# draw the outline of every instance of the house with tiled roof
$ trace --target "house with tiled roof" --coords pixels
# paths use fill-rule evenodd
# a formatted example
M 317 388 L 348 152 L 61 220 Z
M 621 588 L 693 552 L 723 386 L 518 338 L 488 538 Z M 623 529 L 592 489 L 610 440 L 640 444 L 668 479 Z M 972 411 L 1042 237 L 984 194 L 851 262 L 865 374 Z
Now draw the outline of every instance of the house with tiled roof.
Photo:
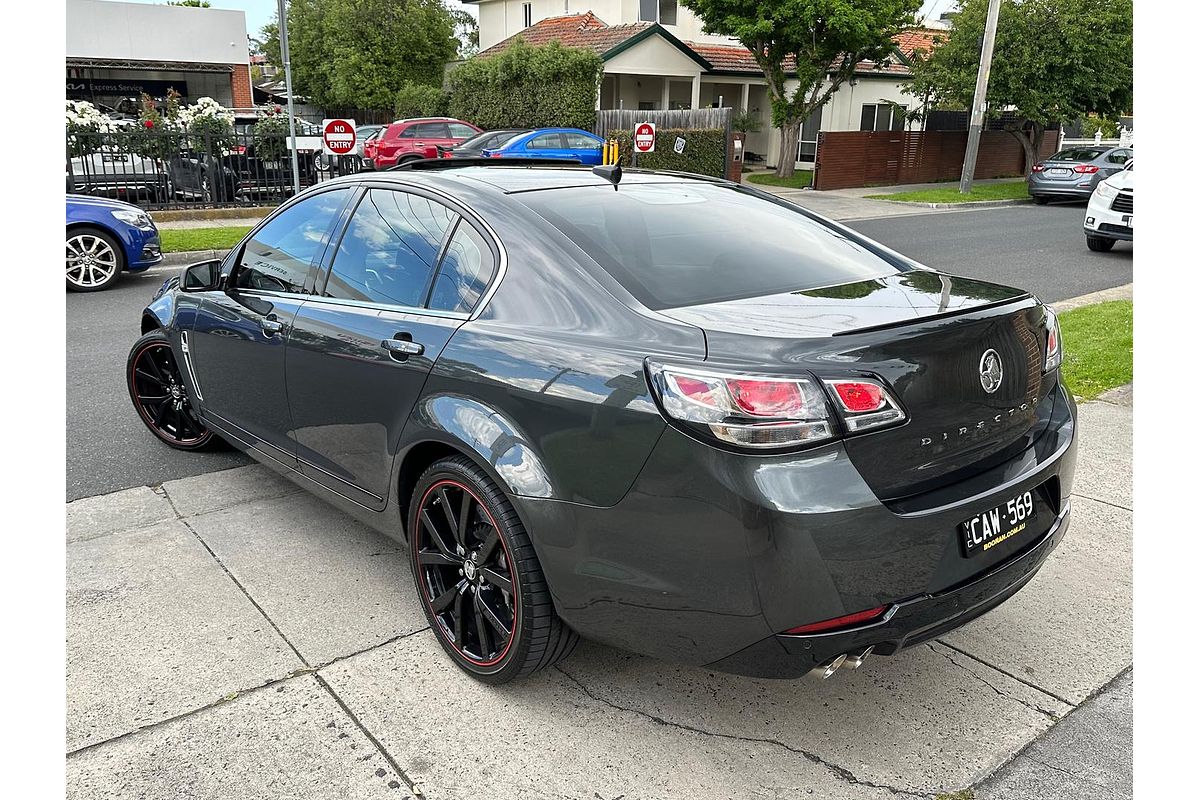
M 771 125 L 771 109 L 765 81 L 750 52 L 735 39 L 704 33 L 701 20 L 675 0 L 464 0 L 478 5 L 481 58 L 497 53 L 519 38 L 532 46 L 557 41 L 566 46 L 590 48 L 605 61 L 597 107 L 647 110 L 730 106 L 747 110 L 760 118 L 760 131 L 748 135 L 745 146 L 749 152 L 762 155 L 771 166 L 780 158 L 780 132 Z M 918 28 L 897 35 L 895 55 L 879 63 L 858 63 L 855 76 L 835 93 L 832 99 L 805 124 L 795 157 L 798 168 L 812 166 L 818 131 L 881 130 L 905 127 L 903 116 L 890 103 L 911 106 L 915 100 L 901 91 L 911 76 L 909 66 L 914 51 L 931 49 L 946 31 Z

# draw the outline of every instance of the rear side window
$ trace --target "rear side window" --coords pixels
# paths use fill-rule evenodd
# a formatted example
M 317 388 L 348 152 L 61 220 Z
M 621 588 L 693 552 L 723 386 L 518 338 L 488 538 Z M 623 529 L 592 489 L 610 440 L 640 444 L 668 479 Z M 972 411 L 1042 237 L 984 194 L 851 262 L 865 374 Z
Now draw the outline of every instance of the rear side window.
M 430 123 L 420 123 L 413 126 L 415 130 L 415 136 L 419 138 L 436 138 L 440 139 L 451 138 L 446 123 L 438 122 L 432 122 Z
M 357 207 L 336 253 L 323 295 L 330 297 L 412 307 L 421 306 L 447 231 L 457 219 L 457 214 L 446 206 L 416 194 L 386 189 L 370 189 Z
M 1094 160 L 1100 157 L 1105 151 L 1099 148 L 1074 148 L 1061 151 L 1051 156 L 1048 160 L 1055 161 L 1086 162 Z
M 470 312 L 479 301 L 495 270 L 495 261 L 492 252 L 485 239 L 474 227 L 463 221 L 458 226 L 449 243 L 434 284 L 429 303 L 429 308 L 449 311 Z
M 594 186 L 546 190 L 513 195 L 559 229 L 644 305 L 654 310 L 818 288 L 881 277 L 899 272 L 898 268 L 842 234 L 784 206 L 728 187 L 697 183 L 620 185 L 619 191 Z
M 340 213 L 352 190 L 345 188 L 321 193 L 297 202 L 266 223 L 247 243 L 242 251 L 235 282 L 239 288 L 298 293 L 305 291 L 306 279 L 313 273 L 330 237 L 334 222 Z

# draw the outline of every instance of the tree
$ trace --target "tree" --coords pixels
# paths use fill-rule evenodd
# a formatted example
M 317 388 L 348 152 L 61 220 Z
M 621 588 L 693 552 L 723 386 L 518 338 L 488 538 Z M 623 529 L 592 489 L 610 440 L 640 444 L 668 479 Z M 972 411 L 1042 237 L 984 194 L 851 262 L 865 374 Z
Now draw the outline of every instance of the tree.
M 289 47 L 294 91 L 320 106 L 346 106 L 370 109 L 392 109 L 397 93 L 407 82 L 440 87 L 446 63 L 455 58 L 459 45 L 450 11 L 438 0 L 290 0 L 288 7 Z M 262 28 L 264 52 L 272 62 L 281 65 L 277 21 Z
M 473 15 L 462 9 L 450 9 L 450 14 L 455 27 L 455 35 L 459 42 L 458 56 L 462 59 L 468 58 L 476 54 L 479 49 L 479 28 L 477 19 Z
M 431 116 L 441 116 L 446 114 L 447 98 L 446 93 L 438 87 L 408 82 L 398 90 L 395 100 L 394 109 L 396 117 L 400 119 Z
M 913 24 L 922 0 L 708 0 L 679 0 L 702 18 L 706 32 L 735 37 L 750 51 L 765 77 L 772 108 L 773 124 L 782 130 L 781 154 L 775 173 L 779 178 L 792 176 L 801 127 L 805 119 L 828 102 L 837 89 L 854 74 L 857 63 L 866 59 L 877 63 L 894 52 L 893 35 Z
M 167 5 L 172 6 L 203 8 L 210 8 L 211 4 L 209 0 L 168 0 Z
M 1074 120 L 1092 113 L 1110 118 L 1132 107 L 1132 0 L 1002 0 L 988 90 L 988 115 L 996 119 L 1003 111 L 1013 109 L 1015 120 L 1004 127 L 1023 145 L 1026 172 L 1037 161 L 1046 129 L 1053 124 Z M 925 57 L 913 59 L 914 78 L 906 92 L 919 96 L 927 93 L 937 107 L 969 108 L 972 102 L 988 0 L 964 0 L 950 36 Z

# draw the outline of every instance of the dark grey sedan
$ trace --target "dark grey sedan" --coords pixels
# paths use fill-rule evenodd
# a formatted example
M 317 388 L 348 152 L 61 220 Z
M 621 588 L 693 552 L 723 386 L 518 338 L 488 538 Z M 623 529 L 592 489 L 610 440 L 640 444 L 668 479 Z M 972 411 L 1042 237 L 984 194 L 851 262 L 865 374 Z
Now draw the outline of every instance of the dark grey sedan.
M 1085 146 L 1065 149 L 1034 165 L 1027 179 L 1029 193 L 1038 204 L 1045 204 L 1051 199 L 1063 199 L 1088 200 L 1099 182 L 1121 170 L 1133 154 L 1132 148 L 1099 146 Z
M 201 450 L 220 438 L 407 546 L 418 601 L 450 660 L 479 680 L 498 684 L 555 664 L 584 637 L 660 658 L 754 676 L 830 675 L 941 635 L 999 605 L 1027 584 L 1068 530 L 1076 449 L 1075 406 L 1060 377 L 1061 345 L 1054 313 L 1025 291 L 929 270 L 835 222 L 747 186 L 696 176 L 596 168 L 482 166 L 447 158 L 414 168 L 331 179 L 295 197 L 257 226 L 224 260 L 196 264 L 165 283 L 146 310 L 125 373 L 132 404 L 152 434 L 176 449 Z

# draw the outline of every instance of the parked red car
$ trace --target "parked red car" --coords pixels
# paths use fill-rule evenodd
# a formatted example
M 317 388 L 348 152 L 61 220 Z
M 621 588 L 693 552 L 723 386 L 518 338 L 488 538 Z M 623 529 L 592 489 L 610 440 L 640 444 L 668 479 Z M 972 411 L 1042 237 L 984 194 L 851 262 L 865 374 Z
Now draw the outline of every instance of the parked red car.
M 399 120 L 389 125 L 382 134 L 365 143 L 363 153 L 364 169 L 384 169 L 410 160 L 438 157 L 437 146 L 453 147 L 482 132 L 480 128 L 460 120 L 442 117 Z

